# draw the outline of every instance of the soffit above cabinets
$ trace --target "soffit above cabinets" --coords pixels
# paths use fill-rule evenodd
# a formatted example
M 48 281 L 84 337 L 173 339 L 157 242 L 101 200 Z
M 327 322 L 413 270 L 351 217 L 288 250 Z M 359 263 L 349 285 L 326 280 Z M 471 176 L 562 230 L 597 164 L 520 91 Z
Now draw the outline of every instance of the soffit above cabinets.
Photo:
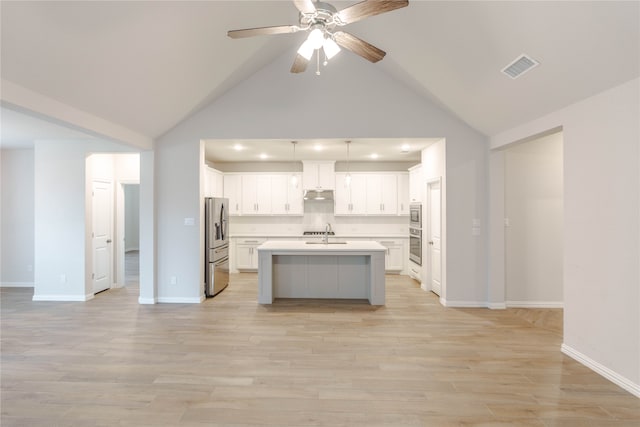
M 324 160 L 347 161 L 347 140 L 351 141 L 349 148 L 349 162 L 373 162 L 377 161 L 396 162 L 421 162 L 421 151 L 441 139 L 438 138 L 424 138 L 418 139 L 408 138 L 378 138 L 376 139 L 315 139 L 297 140 L 294 156 L 291 140 L 260 139 L 246 140 L 205 140 L 205 159 L 212 163 L 265 161 L 270 162 L 286 162 L 306 160 Z

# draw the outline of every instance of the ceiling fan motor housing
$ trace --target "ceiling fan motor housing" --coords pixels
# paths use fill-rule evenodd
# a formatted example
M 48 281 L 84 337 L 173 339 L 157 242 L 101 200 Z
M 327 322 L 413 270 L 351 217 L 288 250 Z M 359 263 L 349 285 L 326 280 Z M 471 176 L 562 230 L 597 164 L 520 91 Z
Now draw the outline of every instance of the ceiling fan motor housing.
M 315 2 L 314 5 L 316 9 L 315 13 L 308 14 L 300 13 L 300 25 L 304 28 L 310 28 L 316 26 L 320 26 L 326 30 L 332 30 L 337 25 L 339 25 L 338 20 L 337 9 L 330 4 L 322 2 Z

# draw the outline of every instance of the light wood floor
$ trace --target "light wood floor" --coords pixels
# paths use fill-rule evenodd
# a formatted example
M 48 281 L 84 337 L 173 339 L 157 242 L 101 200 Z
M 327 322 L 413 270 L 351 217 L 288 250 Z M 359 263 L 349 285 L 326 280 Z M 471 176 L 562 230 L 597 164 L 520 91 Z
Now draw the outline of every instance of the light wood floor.
M 237 274 L 224 292 L 200 305 L 179 304 L 137 305 L 137 287 L 108 290 L 87 303 L 31 302 L 32 289 L 1 288 L 1 341 L 1 383 L 2 426 L 232 426 L 255 425 L 298 426 L 640 426 L 640 400 L 559 352 L 562 337 L 556 325 L 558 312 L 528 316 L 520 310 L 454 309 L 441 307 L 433 294 L 423 292 L 414 281 L 402 276 L 387 276 L 387 306 L 377 308 L 358 302 L 281 300 L 269 307 L 256 304 L 256 274 Z

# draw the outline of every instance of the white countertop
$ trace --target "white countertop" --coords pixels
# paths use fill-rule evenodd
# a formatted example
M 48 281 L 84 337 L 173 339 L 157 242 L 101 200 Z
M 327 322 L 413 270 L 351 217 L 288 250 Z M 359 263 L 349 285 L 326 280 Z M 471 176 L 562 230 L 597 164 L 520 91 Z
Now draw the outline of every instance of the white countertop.
M 229 238 L 261 238 L 265 239 L 276 238 L 280 239 L 283 238 L 288 238 L 293 240 L 298 239 L 307 239 L 322 238 L 322 235 L 313 235 L 291 234 L 269 234 L 265 233 L 261 234 L 251 233 L 232 233 Z M 330 238 L 350 239 L 348 238 L 361 239 L 365 238 L 368 239 L 373 239 L 377 240 L 381 239 L 404 238 L 408 239 L 409 235 L 407 230 L 407 234 L 401 234 L 397 233 L 391 234 L 366 234 L 342 233 L 329 236 Z
M 296 240 L 286 241 L 279 240 L 275 241 L 268 241 L 257 247 L 257 251 L 282 251 L 305 252 L 367 252 L 386 251 L 386 247 L 375 241 L 350 241 L 340 244 L 327 244 L 319 243 L 309 244 L 304 241 Z M 332 241 L 330 236 L 329 241 Z

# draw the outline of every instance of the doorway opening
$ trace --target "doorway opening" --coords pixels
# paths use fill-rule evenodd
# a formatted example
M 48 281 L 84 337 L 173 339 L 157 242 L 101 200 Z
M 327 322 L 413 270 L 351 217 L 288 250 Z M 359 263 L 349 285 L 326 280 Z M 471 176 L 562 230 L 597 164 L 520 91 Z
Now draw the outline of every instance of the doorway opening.
M 522 308 L 563 308 L 563 136 L 561 131 L 510 146 L 504 150 L 504 186 L 505 272 L 505 302 L 507 307 Z
M 140 249 L 139 236 L 139 209 L 140 155 L 136 153 L 100 153 L 87 156 L 87 178 L 89 187 L 91 202 L 86 204 L 89 223 L 87 241 L 91 241 L 91 250 L 86 252 L 86 265 L 89 271 L 93 294 L 106 290 L 126 287 L 128 291 L 135 295 L 139 295 L 139 253 Z

